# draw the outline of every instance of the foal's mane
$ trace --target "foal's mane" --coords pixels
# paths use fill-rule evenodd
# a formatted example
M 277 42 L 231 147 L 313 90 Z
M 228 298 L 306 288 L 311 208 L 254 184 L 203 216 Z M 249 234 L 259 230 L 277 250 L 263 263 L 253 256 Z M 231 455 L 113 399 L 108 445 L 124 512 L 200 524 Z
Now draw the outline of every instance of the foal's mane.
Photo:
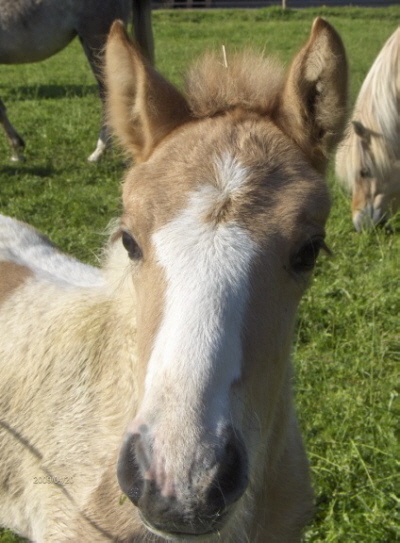
M 266 58 L 249 50 L 244 52 L 224 57 L 222 53 L 208 53 L 195 63 L 189 71 L 186 80 L 186 93 L 193 115 L 200 118 L 214 116 L 236 107 L 268 114 L 274 106 L 278 95 L 283 86 L 284 76 L 283 69 L 275 59 Z
M 362 85 L 354 107 L 352 119 L 361 122 L 371 133 L 371 150 L 374 157 L 377 174 L 380 178 L 384 178 L 391 169 L 394 160 L 400 159 L 400 43 L 400 26 L 386 42 L 371 67 Z M 337 168 L 340 177 L 344 180 L 352 180 L 363 165 L 368 165 L 369 158 L 363 149 L 360 137 L 356 134 L 350 122 L 346 134 L 338 153 Z

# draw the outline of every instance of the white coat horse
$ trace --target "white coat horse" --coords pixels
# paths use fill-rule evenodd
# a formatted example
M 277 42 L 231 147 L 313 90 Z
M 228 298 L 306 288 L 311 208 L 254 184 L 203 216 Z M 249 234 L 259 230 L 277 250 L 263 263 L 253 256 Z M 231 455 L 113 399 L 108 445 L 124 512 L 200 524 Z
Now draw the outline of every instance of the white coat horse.
M 358 231 L 386 221 L 390 216 L 400 208 L 400 26 L 389 38 L 375 60 L 362 85 L 355 105 L 353 114 L 344 139 L 339 147 L 336 157 L 336 173 L 338 177 L 352 193 L 352 214 L 354 226 Z
M 100 98 L 104 104 L 104 85 L 102 80 L 99 54 L 103 51 L 112 22 L 117 19 L 127 22 L 133 13 L 134 34 L 143 52 L 152 62 L 154 55 L 154 51 L 151 22 L 151 0 L 0 0 L 0 64 L 13 64 L 37 62 L 49 58 L 63 49 L 78 35 L 99 87 Z M 17 161 L 23 158 L 24 141 L 8 119 L 5 104 L 0 100 L 0 122 L 4 129 L 12 151 L 12 160 Z M 95 151 L 91 154 L 88 160 L 93 162 L 99 159 L 107 145 L 108 137 L 107 126 L 103 124 Z
M 123 214 L 109 242 L 102 269 L 88 267 L 60 253 L 44 236 L 25 224 L 3 216 L 0 224 L 0 523 L 38 543 L 112 541 L 135 543 L 196 540 L 211 543 L 286 543 L 298 541 L 314 506 L 309 471 L 292 398 L 292 367 L 290 357 L 297 306 L 309 282 L 318 253 L 323 247 L 330 202 L 324 176 L 329 153 L 338 142 L 345 123 L 348 66 L 341 38 L 325 20 L 317 18 L 307 41 L 295 57 L 286 76 L 276 62 L 249 54 L 229 59 L 225 68 L 216 56 L 206 56 L 188 75 L 186 94 L 180 92 L 150 66 L 131 44 L 121 22 L 114 23 L 106 48 L 106 85 L 108 89 L 110 123 L 125 149 L 132 151 L 136 165 L 127 172 L 123 188 Z

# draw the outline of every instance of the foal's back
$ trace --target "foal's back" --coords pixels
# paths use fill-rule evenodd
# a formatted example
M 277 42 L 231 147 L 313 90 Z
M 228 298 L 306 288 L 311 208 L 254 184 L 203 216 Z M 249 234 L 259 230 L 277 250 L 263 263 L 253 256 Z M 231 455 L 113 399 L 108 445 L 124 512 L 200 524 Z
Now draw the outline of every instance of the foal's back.
M 18 275 L 35 278 L 37 280 L 45 280 L 67 286 L 96 286 L 102 283 L 100 271 L 93 267 L 84 264 L 75 259 L 70 257 L 63 253 L 44 235 L 32 227 L 24 223 L 8 217 L 0 215 L 0 264 L 3 272 L 0 276 L 0 281 L 4 290 L 6 270 L 18 270 Z M 12 279 L 11 275 L 7 274 L 8 279 Z

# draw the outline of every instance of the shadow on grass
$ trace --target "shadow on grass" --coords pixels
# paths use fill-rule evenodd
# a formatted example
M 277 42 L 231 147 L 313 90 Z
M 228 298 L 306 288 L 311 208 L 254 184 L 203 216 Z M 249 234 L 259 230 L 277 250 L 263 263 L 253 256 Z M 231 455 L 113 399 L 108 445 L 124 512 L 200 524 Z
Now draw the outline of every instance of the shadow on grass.
M 40 99 L 59 99 L 75 97 L 85 97 L 91 95 L 98 95 L 98 87 L 95 85 L 75 85 L 71 84 L 63 85 L 58 85 L 48 84 L 48 85 L 10 86 L 1 86 L 1 93 L 5 101 L 29 100 Z
M 41 177 L 45 178 L 50 177 L 57 173 L 57 170 L 51 165 L 35 166 L 31 166 L 26 164 L 14 165 L 8 164 L 0 165 L 0 177 L 3 173 L 5 175 L 19 177 L 22 175 L 29 175 Z

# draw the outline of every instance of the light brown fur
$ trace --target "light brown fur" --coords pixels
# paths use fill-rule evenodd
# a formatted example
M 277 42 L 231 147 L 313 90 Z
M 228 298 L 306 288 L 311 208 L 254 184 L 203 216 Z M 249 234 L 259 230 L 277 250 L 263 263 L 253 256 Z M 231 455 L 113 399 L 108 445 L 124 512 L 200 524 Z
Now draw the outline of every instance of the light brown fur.
M 11 295 L 13 291 L 24 284 L 28 278 L 32 276 L 32 272 L 27 267 L 19 265 L 13 262 L 0 262 L 0 305 L 5 299 Z
M 257 249 L 249 271 L 249 290 L 241 339 L 243 354 L 241 374 L 229 390 L 229 418 L 243 438 L 247 454 L 249 483 L 217 532 L 198 539 L 210 543 L 289 543 L 298 541 L 313 507 L 308 465 L 293 404 L 291 388 L 292 374 L 290 355 L 296 309 L 311 276 L 307 267 L 299 272 L 294 263 L 310 240 L 322 239 L 330 205 L 327 189 L 321 174 L 343 124 L 346 95 L 346 58 L 340 38 L 327 22 L 317 18 L 306 46 L 298 53 L 286 78 L 267 61 L 264 73 L 249 82 L 248 69 L 233 59 L 224 76 L 219 65 L 209 59 L 188 81 L 189 97 L 184 96 L 151 68 L 131 45 L 120 23 L 113 25 L 106 52 L 106 78 L 109 91 L 109 118 L 118 137 L 139 163 L 127 173 L 123 188 L 124 211 L 119 228 L 135 238 L 143 256 L 130 260 L 121 245 L 121 233 L 113 234 L 105 255 L 104 282 L 95 287 L 72 287 L 47 278 L 11 292 L 0 311 L 0 361 L 3 376 L 0 393 L 0 522 L 36 542 L 93 541 L 160 542 L 168 540 L 168 532 L 156 536 L 143 525 L 138 509 L 122 497 L 116 478 L 116 464 L 125 430 L 130 427 L 148 393 L 144 384 L 153 347 L 163 322 L 169 280 L 159 260 L 161 248 L 154 246 L 154 235 L 177 219 L 189 206 L 191 196 L 201 189 L 215 196 L 199 219 L 213 232 L 235 225 Z M 201 425 L 201 411 L 208 408 L 181 383 L 166 381 L 159 397 L 155 397 L 158 428 L 166 429 L 164 457 L 178 484 L 203 492 L 203 485 L 185 479 L 188 465 L 209 446 L 219 448 Z M 319 91 L 317 101 L 308 108 L 317 84 Z M 238 97 L 236 103 L 230 87 L 234 80 Z M 48 483 L 37 483 L 37 477 L 49 477 Z M 229 178 L 231 162 L 236 182 Z M 271 83 L 263 95 L 262 87 L 267 80 Z M 261 71 L 262 61 L 251 61 Z

